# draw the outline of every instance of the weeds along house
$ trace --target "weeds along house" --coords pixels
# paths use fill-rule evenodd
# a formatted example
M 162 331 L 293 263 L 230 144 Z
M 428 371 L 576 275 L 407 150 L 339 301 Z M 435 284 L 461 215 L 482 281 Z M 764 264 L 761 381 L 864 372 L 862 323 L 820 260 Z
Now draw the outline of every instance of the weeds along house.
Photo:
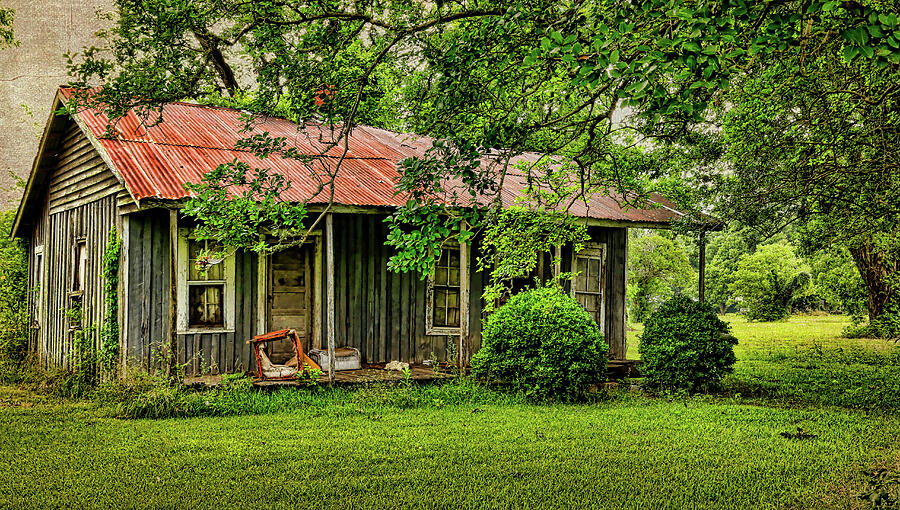
M 383 221 L 404 199 L 394 195 L 392 180 L 399 160 L 425 152 L 431 142 L 360 125 L 352 133 L 349 157 L 341 171 L 328 228 L 317 230 L 307 244 L 266 257 L 240 251 L 204 275 L 195 270 L 191 258 L 199 249 L 178 209 L 186 195 L 183 183 L 199 181 L 202 174 L 224 162 L 256 160 L 249 152 L 236 150 L 240 111 L 175 102 L 164 107 L 164 123 L 146 129 L 132 113 L 115 126 L 115 136 L 106 136 L 107 118 L 89 110 L 73 116 L 52 116 L 48 122 L 17 215 L 13 235 L 28 241 L 33 328 L 31 347 L 47 366 L 67 364 L 77 327 L 66 312 L 79 306 L 88 332 L 99 345 L 99 327 L 109 300 L 118 300 L 121 362 L 152 369 L 167 346 L 176 345 L 176 359 L 194 373 L 210 368 L 221 373 L 254 369 L 247 340 L 258 333 L 290 327 L 300 331 L 307 348 L 326 346 L 327 326 L 333 319 L 335 343 L 359 348 L 365 364 L 399 360 L 419 362 L 434 354 L 442 360 L 460 344 L 468 355 L 481 346 L 482 290 L 487 276 L 478 272 L 466 246 L 445 250 L 434 276 L 423 281 L 417 275 L 391 273 L 386 267 L 392 249 L 384 245 L 388 229 Z M 562 268 L 551 268 L 549 256 L 538 270 L 543 275 L 575 267 L 580 272 L 570 292 L 593 314 L 611 346 L 611 358 L 625 358 L 625 303 L 627 227 L 663 228 L 682 214 L 660 199 L 662 207 L 623 210 L 614 198 L 598 197 L 572 211 L 588 223 L 592 244 L 574 257 L 570 246 L 562 249 Z M 117 297 L 104 296 L 103 259 L 111 229 L 115 229 L 122 241 Z M 306 171 L 295 162 L 272 157 L 260 164 L 289 176 L 297 193 L 311 195 Z M 267 119 L 258 127 L 277 136 L 298 136 L 295 124 L 281 119 Z M 509 178 L 504 195 L 514 198 L 524 179 Z M 60 88 L 52 110 L 65 103 L 69 91 Z M 325 288 L 333 283 L 335 304 L 328 307 Z M 333 253 L 333 274 L 327 270 L 326 253 Z

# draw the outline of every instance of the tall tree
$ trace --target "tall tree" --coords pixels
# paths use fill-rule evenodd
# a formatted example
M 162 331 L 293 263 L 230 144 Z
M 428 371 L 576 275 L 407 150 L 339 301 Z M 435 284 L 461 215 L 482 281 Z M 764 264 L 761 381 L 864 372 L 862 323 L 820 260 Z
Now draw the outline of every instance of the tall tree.
M 810 269 L 802 260 L 795 255 L 793 247 L 785 242 L 760 246 L 754 253 L 741 256 L 730 287 L 735 297 L 740 300 L 741 308 L 746 308 L 748 320 L 768 321 L 780 320 L 789 316 L 793 302 L 809 291 Z
M 643 177 L 655 169 L 634 145 L 647 140 L 688 142 L 707 131 L 711 116 L 724 108 L 724 92 L 771 60 L 820 54 L 844 45 L 872 65 L 896 66 L 900 59 L 894 20 L 882 4 L 834 0 L 640 0 L 633 2 L 521 0 L 461 0 L 437 3 L 412 0 L 339 3 L 327 0 L 118 0 L 118 24 L 108 35 L 108 50 L 88 49 L 71 63 L 75 86 L 104 85 L 79 96 L 70 107 L 99 106 L 115 117 L 136 108 L 155 121 L 163 102 L 190 97 L 234 104 L 258 114 L 277 114 L 298 121 L 316 119 L 332 127 L 323 134 L 323 155 L 298 154 L 289 140 L 258 136 L 241 143 L 258 154 L 304 159 L 327 195 L 341 169 L 347 138 L 356 122 L 383 123 L 444 139 L 423 158 L 402 163 L 398 187 L 412 199 L 397 218 L 432 227 L 438 235 L 419 236 L 420 248 L 395 260 L 395 270 L 427 269 L 440 237 L 468 235 L 497 215 L 481 214 L 460 220 L 455 211 L 499 206 L 499 189 L 512 168 L 527 175 L 532 209 L 562 210 L 592 194 L 617 192 L 640 204 L 644 195 Z M 224 199 L 232 185 L 251 181 L 267 181 L 266 193 L 278 194 L 278 184 L 256 169 L 225 169 L 198 189 L 228 208 Z M 233 228 L 207 228 L 210 238 L 267 250 L 266 244 L 238 233 L 272 226 L 233 215 Z M 526 165 L 514 165 L 515 157 L 528 150 L 552 155 Z M 399 246 L 409 246 L 411 230 L 398 221 L 392 237 Z M 617 109 L 635 113 L 627 123 L 613 122 Z M 324 151 L 337 151 L 337 163 L 322 164 Z M 436 213 L 450 222 L 425 222 Z M 286 206 L 280 210 L 262 217 L 280 218 Z M 446 185 L 449 180 L 461 184 L 451 191 Z M 211 216 L 199 213 L 202 224 Z
M 801 54 L 761 66 L 752 74 L 748 74 L 732 92 L 733 107 L 726 113 L 723 124 L 730 174 L 723 183 L 727 189 L 725 208 L 729 215 L 749 224 L 776 230 L 790 223 L 799 223 L 800 239 L 807 252 L 836 246 L 849 249 L 867 289 L 869 319 L 874 320 L 890 310 L 897 311 L 900 295 L 896 274 L 900 268 L 900 167 L 900 68 L 895 64 L 881 64 L 855 56 L 854 48 L 838 41 L 824 43 L 831 49 L 812 55 Z M 895 14 L 883 19 L 900 34 Z M 853 37 L 869 38 L 868 30 Z

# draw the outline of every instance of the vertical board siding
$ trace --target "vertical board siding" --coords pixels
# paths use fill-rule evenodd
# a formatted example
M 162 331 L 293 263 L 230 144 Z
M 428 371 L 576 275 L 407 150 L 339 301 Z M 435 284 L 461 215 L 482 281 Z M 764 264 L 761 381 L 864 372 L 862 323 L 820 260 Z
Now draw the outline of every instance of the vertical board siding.
M 414 273 L 393 273 L 386 268 L 393 249 L 383 244 L 388 232 L 382 215 L 335 215 L 336 296 L 336 322 L 337 344 L 359 348 L 366 363 L 381 363 L 393 360 L 420 362 L 434 354 L 439 360 L 447 360 L 449 336 L 425 334 L 426 282 Z M 109 231 L 116 223 L 116 196 L 112 195 L 50 215 L 48 202 L 44 220 L 36 223 L 28 258 L 34 264 L 33 246 L 44 244 L 45 282 L 42 330 L 33 336 L 34 347 L 48 365 L 65 365 L 73 341 L 63 312 L 68 306 L 74 239 L 85 236 L 89 258 L 84 300 L 86 324 L 96 324 L 95 342 L 99 342 L 99 328 L 103 313 L 101 262 Z M 127 335 L 125 358 L 129 364 L 148 370 L 156 369 L 169 337 L 169 218 L 166 210 L 150 210 L 129 214 L 128 266 L 122 269 L 127 272 L 123 335 Z M 235 331 L 223 333 L 190 332 L 178 335 L 177 358 L 189 374 L 253 371 L 254 363 L 247 340 L 257 332 L 257 255 L 238 253 L 235 274 Z M 610 358 L 625 358 L 623 327 L 625 302 L 625 228 L 591 228 L 592 240 L 608 243 L 606 324 L 602 325 L 610 348 Z M 483 302 L 480 297 L 489 275 L 476 271 L 475 256 L 470 257 L 470 353 L 477 352 L 481 344 Z M 562 271 L 571 271 L 571 247 L 563 249 Z
M 626 263 L 626 248 L 627 228 L 606 228 L 607 242 L 606 315 L 605 335 L 610 347 L 609 358 L 614 359 L 625 359 L 627 354 L 624 322 L 625 318 L 626 297 L 625 280 L 627 270 Z
M 388 233 L 388 227 L 384 222 L 385 215 L 371 214 L 336 214 L 334 218 L 335 244 L 336 346 L 350 346 L 359 349 L 365 363 L 382 363 L 394 360 L 420 362 L 431 357 L 432 352 L 442 361 L 446 359 L 448 337 L 444 335 L 425 335 L 425 322 L 427 286 L 425 281 L 416 273 L 396 273 L 387 270 L 387 263 L 394 249 L 384 244 Z M 469 317 L 479 317 L 481 312 L 480 299 L 473 298 Z M 475 340 L 480 346 L 480 327 L 473 327 Z M 472 257 L 471 277 L 476 279 Z M 319 289 L 323 302 L 325 290 Z M 473 288 L 480 294 L 481 285 Z M 327 334 L 327 326 L 323 326 L 323 335 Z
M 96 347 L 100 347 L 100 331 L 105 310 L 104 282 L 101 277 L 103 259 L 110 230 L 115 229 L 118 222 L 115 195 L 124 189 L 112 172 L 105 165 L 83 132 L 70 120 L 65 120 L 63 133 L 54 154 L 46 153 L 42 164 L 51 168 L 45 193 L 45 201 L 32 230 L 28 250 L 29 274 L 29 298 L 33 321 L 37 326 L 31 333 L 31 347 L 45 366 L 68 366 L 72 355 L 73 333 L 65 313 L 74 303 L 71 294 L 75 264 L 74 249 L 76 239 L 84 239 L 87 259 L 82 297 L 83 323 Z M 39 286 L 36 272 L 34 250 L 35 246 L 43 246 L 43 268 Z M 41 300 L 41 307 L 36 307 L 37 299 Z
M 39 290 L 44 298 L 42 316 L 38 321 L 41 331 L 37 338 L 36 352 L 46 366 L 69 366 L 73 342 L 73 332 L 69 327 L 66 311 L 72 306 L 73 300 L 70 294 L 75 266 L 74 249 L 76 239 L 84 238 L 87 255 L 82 301 L 83 325 L 87 327 L 96 348 L 100 347 L 100 331 L 105 310 L 104 282 L 101 277 L 103 258 L 110 230 L 116 227 L 116 211 L 114 197 L 108 197 L 47 216 L 46 232 L 42 240 L 44 247 L 44 288 Z M 33 252 L 30 259 L 34 264 Z
M 44 251 L 45 233 L 48 227 L 49 217 L 47 213 L 46 199 L 39 219 L 34 225 L 29 242 L 26 247 L 26 253 L 28 269 L 28 285 L 27 302 L 32 325 L 37 326 L 29 328 L 28 350 L 37 354 L 46 330 L 46 295 L 47 291 L 46 276 L 46 252 L 43 256 L 42 267 L 36 267 L 35 249 L 40 245 Z M 40 308 L 39 303 L 45 304 Z
M 384 245 L 388 230 L 381 215 L 355 215 L 335 214 L 336 326 L 337 346 L 353 346 L 361 351 L 365 363 L 381 363 L 393 360 L 420 362 L 434 354 L 440 360 L 447 360 L 447 343 L 455 337 L 425 334 L 426 282 L 413 273 L 396 273 L 386 270 L 393 249 Z M 625 228 L 590 227 L 591 241 L 607 243 L 606 323 L 600 325 L 610 346 L 610 358 L 622 359 L 626 356 L 623 329 L 625 302 Z M 469 350 L 473 355 L 481 346 L 483 304 L 480 296 L 488 282 L 489 274 L 477 272 L 476 255 L 469 260 L 470 286 L 470 321 Z M 572 246 L 563 248 L 561 270 L 565 272 L 571 271 Z M 474 255 L 478 249 L 477 242 L 472 251 Z
M 161 353 L 168 344 L 169 330 L 170 271 L 169 266 L 170 234 L 169 214 L 167 210 L 156 209 L 130 214 L 129 258 L 128 299 L 127 338 L 128 351 L 126 358 L 130 364 L 150 370 L 157 368 Z M 246 340 L 256 334 L 256 286 L 257 270 L 256 255 L 238 252 L 235 267 L 235 332 L 205 333 L 201 331 L 177 334 L 177 362 L 183 366 L 187 375 L 199 375 L 211 373 L 241 372 L 252 369 L 253 365 Z
M 128 305 L 125 333 L 127 349 L 125 356 L 126 363 L 147 370 L 157 369 L 164 355 L 161 349 L 168 345 L 169 333 L 169 252 L 169 221 L 168 210 L 150 210 L 130 215 L 129 223 L 128 268 L 128 288 L 124 290 L 128 295 L 127 301 Z

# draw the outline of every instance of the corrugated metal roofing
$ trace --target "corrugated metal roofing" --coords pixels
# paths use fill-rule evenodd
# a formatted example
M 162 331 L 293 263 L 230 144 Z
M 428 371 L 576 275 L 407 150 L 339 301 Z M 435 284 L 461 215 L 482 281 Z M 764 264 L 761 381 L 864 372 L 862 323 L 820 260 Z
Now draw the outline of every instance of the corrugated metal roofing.
M 251 166 L 269 168 L 284 175 L 292 183 L 284 198 L 292 201 L 327 202 L 327 190 L 316 195 L 318 182 L 310 176 L 310 169 L 300 161 L 273 156 L 261 160 L 249 151 L 236 148 L 236 143 L 249 134 L 240 132 L 243 124 L 239 110 L 177 102 L 164 105 L 162 123 L 148 128 L 133 111 L 114 125 L 113 136 L 107 136 L 108 118 L 96 110 L 82 110 L 78 115 L 101 145 L 135 199 L 155 199 L 172 200 L 187 197 L 183 184 L 199 182 L 203 174 L 223 163 L 238 160 Z M 403 206 L 405 198 L 394 194 L 393 179 L 397 177 L 397 164 L 404 158 L 423 155 L 433 142 L 427 137 L 395 133 L 367 126 L 356 126 L 347 142 L 349 150 L 336 180 L 334 203 L 351 206 Z M 670 202 L 658 196 L 653 197 L 658 206 L 643 209 L 622 207 L 625 198 L 595 195 L 586 203 L 576 203 L 568 211 L 580 217 L 627 222 L 664 224 L 683 216 Z M 274 137 L 284 137 L 303 154 L 318 155 L 329 135 L 328 127 L 310 122 L 298 130 L 298 124 L 279 118 L 265 118 L 257 121 L 252 134 L 267 132 Z M 525 176 L 515 171 L 507 174 L 501 195 L 505 204 L 511 205 L 526 186 Z M 538 155 L 527 154 L 517 159 L 535 161 Z M 341 148 L 334 148 L 327 155 L 334 157 L 341 155 Z M 71 90 L 61 89 L 62 97 L 71 98 Z

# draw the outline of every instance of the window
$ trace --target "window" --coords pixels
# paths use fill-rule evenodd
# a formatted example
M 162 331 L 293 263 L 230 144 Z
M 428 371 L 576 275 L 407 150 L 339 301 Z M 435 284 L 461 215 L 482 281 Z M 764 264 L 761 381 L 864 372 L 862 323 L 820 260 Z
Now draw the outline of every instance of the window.
M 32 288 L 31 288 L 33 308 L 31 320 L 32 319 L 32 328 L 39 328 L 42 320 L 43 271 L 43 245 L 37 245 L 34 250 L 34 265 L 32 268 Z
M 467 276 L 466 268 L 462 264 L 462 252 L 458 245 L 446 245 L 441 251 L 433 272 L 428 281 L 428 308 L 426 318 L 426 323 L 427 334 L 458 334 L 460 330 L 463 298 L 463 284 Z
M 188 239 L 189 254 L 188 267 L 189 274 L 187 283 L 189 294 L 189 319 L 188 326 L 192 328 L 224 328 L 223 309 L 225 283 L 223 267 L 221 261 L 213 261 L 205 270 L 201 270 L 198 263 L 204 250 L 208 249 L 208 243 Z
M 74 265 L 72 273 L 72 282 L 71 291 L 74 293 L 80 293 L 84 291 L 85 273 L 87 262 L 87 256 L 86 241 L 83 237 L 75 240 L 74 249 Z
M 572 289 L 572 296 L 589 312 L 601 329 L 604 327 L 605 315 L 604 291 L 606 282 L 605 259 L 605 243 L 586 243 L 583 250 L 573 256 L 573 268 L 577 274 L 574 279 Z
M 182 331 L 205 330 L 225 331 L 234 329 L 234 257 L 228 257 L 223 260 L 210 259 L 203 270 L 198 264 L 198 260 L 203 261 L 204 254 L 214 248 L 211 243 L 190 238 L 187 231 L 183 229 L 179 237 L 178 314 L 178 329 Z

